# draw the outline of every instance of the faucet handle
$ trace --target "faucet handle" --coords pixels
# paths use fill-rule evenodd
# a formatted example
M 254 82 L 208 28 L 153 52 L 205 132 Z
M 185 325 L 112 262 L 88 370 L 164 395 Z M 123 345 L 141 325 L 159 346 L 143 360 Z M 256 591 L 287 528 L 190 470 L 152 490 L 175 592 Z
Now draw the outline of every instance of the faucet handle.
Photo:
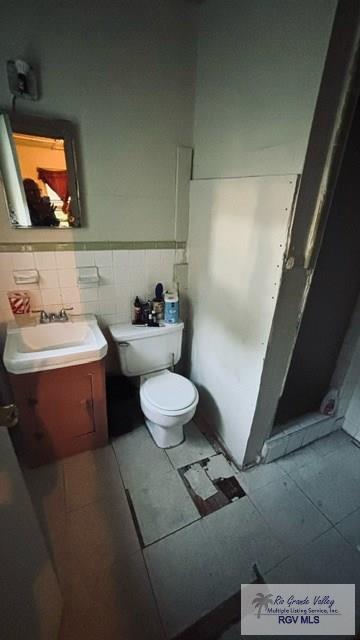
M 64 321 L 68 320 L 67 310 L 68 311 L 74 310 L 72 309 L 75 307 L 69 307 L 67 308 L 62 308 L 59 313 L 59 319 Z
M 40 315 L 40 323 L 48 323 L 50 320 L 50 318 L 48 314 L 45 310 L 41 309 L 35 310 L 37 309 L 32 309 L 33 313 L 39 313 Z

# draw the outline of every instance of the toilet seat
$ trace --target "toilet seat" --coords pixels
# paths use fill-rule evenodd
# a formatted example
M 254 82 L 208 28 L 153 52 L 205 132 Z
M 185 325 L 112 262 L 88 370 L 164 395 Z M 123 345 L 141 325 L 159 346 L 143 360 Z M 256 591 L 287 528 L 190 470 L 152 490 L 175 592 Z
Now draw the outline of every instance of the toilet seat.
M 198 401 L 198 392 L 192 382 L 180 375 L 168 371 L 164 371 L 157 375 L 148 378 L 141 386 L 140 392 L 143 399 L 155 408 L 168 415 L 175 415 L 189 409 L 194 403 Z

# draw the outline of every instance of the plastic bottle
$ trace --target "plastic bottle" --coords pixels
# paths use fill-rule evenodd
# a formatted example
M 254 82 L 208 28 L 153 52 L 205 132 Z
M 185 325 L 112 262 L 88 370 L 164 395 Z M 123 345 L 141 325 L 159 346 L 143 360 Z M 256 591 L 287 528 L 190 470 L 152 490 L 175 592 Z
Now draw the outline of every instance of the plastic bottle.
M 179 322 L 179 297 L 177 291 L 169 291 L 165 292 L 164 298 L 165 304 L 165 323 L 172 324 Z
M 142 311 L 141 304 L 140 300 L 138 296 L 136 296 L 133 307 L 133 324 L 140 324 L 142 321 L 141 314 L 142 316 Z

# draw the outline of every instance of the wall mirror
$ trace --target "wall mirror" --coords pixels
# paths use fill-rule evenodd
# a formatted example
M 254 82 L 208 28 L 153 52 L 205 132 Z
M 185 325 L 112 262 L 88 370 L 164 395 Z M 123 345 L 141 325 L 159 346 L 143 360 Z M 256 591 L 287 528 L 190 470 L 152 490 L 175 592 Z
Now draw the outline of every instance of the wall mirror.
M 14 113 L 0 113 L 0 169 L 11 226 L 15 228 L 36 228 L 43 227 L 57 229 L 81 226 L 79 188 L 75 149 L 75 129 L 69 121 L 42 118 Z

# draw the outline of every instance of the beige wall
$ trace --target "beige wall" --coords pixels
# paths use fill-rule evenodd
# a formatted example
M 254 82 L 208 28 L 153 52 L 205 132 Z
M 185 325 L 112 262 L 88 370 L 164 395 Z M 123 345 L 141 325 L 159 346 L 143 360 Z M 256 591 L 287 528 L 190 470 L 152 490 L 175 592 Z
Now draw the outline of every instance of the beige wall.
M 41 98 L 37 104 L 18 100 L 17 110 L 35 114 L 50 115 L 72 120 L 79 128 L 82 169 L 82 200 L 86 214 L 86 225 L 80 230 L 10 230 L 3 202 L 0 200 L 0 235 L 2 242 L 17 242 L 105 240 L 175 240 L 175 194 L 176 150 L 178 145 L 191 146 L 196 37 L 193 5 L 182 0 L 106 0 L 100 5 L 82 0 L 60 3 L 55 0 L 19 0 L 16 5 L 10 0 L 1 2 L 0 58 L 4 63 L 0 68 L 0 94 L 5 108 L 10 109 L 11 99 L 7 85 L 5 60 L 22 57 L 37 66 L 40 72 Z
M 301 172 L 336 6 L 336 0 L 224 0 L 207 0 L 200 8 L 194 137 L 194 179 L 288 174 Z
M 301 174 L 336 6 L 335 0 L 207 0 L 200 8 L 194 130 L 194 179 L 191 185 L 189 248 L 189 295 L 192 311 L 192 342 L 189 355 L 191 375 L 195 378 L 200 390 L 200 409 L 204 418 L 217 432 L 238 463 L 242 464 L 252 424 L 277 296 L 287 238 L 276 220 L 282 206 L 287 217 L 292 207 L 291 196 L 281 201 L 281 183 L 293 174 Z M 247 184 L 253 198 L 246 198 L 242 190 L 227 193 L 230 184 Z M 271 280 L 271 249 L 277 258 L 276 267 L 278 275 Z M 217 264 L 224 277 L 220 287 L 213 266 Z

